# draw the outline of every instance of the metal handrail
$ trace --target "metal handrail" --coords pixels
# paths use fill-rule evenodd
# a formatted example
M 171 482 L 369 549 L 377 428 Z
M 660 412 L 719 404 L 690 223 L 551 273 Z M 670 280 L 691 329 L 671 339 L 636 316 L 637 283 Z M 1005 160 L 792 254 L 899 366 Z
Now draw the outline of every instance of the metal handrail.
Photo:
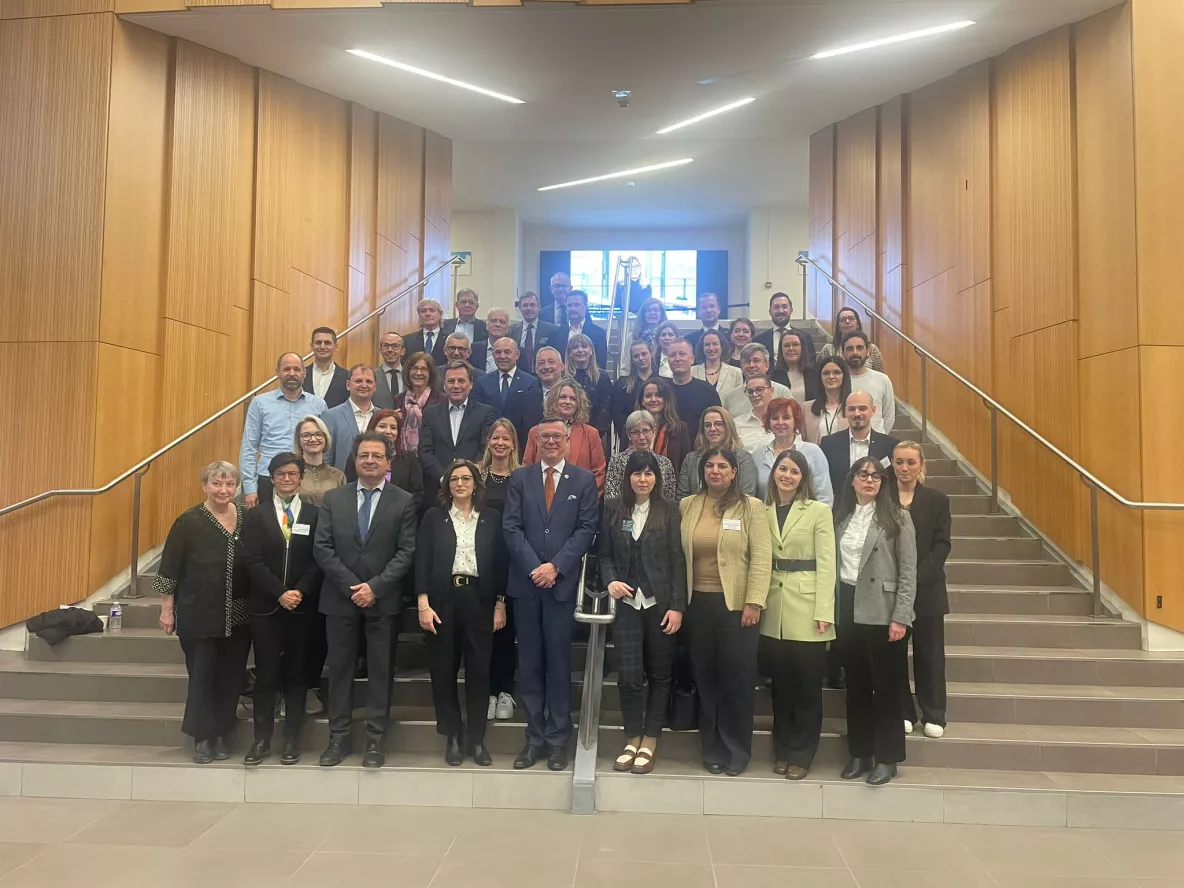
M 274 375 L 215 413 L 101 487 L 86 489 L 58 489 L 46 491 L 0 509 L 0 517 L 56 496 L 96 496 L 108 492 L 134 475 L 133 518 L 131 549 L 131 583 L 125 598 L 141 597 L 136 588 L 138 568 L 139 520 L 142 478 L 155 461 L 246 402 L 278 380 L 278 375 Z M 338 333 L 340 339 L 370 320 L 383 314 L 387 308 L 404 296 L 421 287 L 445 269 L 462 265 L 465 260 L 456 256 L 434 269 L 415 283 L 405 288 L 371 312 Z M 313 356 L 309 353 L 303 356 L 302 361 L 307 361 Z
M 573 765 L 573 784 L 571 812 L 575 814 L 592 814 L 595 810 L 595 788 L 599 725 L 602 699 L 607 626 L 613 622 L 617 603 L 605 590 L 589 589 L 586 584 L 587 560 L 585 555 L 582 566 L 574 614 L 575 621 L 589 626 L 585 660 L 575 761 Z M 590 599 L 591 608 L 586 608 L 585 599 Z
M 836 279 L 805 251 L 795 260 L 806 272 L 809 265 L 885 327 L 910 345 L 921 360 L 921 441 L 927 436 L 927 363 L 932 362 L 980 398 L 991 413 L 991 465 L 990 472 L 992 507 L 998 507 L 998 444 L 997 419 L 1000 414 L 1071 468 L 1089 488 L 1091 519 L 1091 547 L 1095 616 L 1102 616 L 1099 528 L 1097 494 L 1100 490 L 1125 507 L 1130 509 L 1179 511 L 1184 510 L 1184 503 L 1134 501 L 1123 496 L 1020 419 L 1003 405 L 929 351 L 866 303 L 862 298 Z

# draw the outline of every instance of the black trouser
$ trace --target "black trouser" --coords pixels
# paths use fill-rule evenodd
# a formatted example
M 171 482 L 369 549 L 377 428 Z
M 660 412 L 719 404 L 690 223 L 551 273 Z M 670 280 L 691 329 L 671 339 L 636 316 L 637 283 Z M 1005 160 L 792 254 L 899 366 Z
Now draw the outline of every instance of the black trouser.
M 946 727 L 947 694 L 945 668 L 944 614 L 916 615 L 909 635 L 912 639 L 913 653 L 913 675 L 917 702 L 920 706 L 920 720 L 906 681 L 904 685 L 902 698 L 904 719 L 914 722 L 920 721 Z
M 437 733 L 447 736 L 465 734 L 469 743 L 484 742 L 489 689 L 490 662 L 492 653 L 494 608 L 492 603 L 481 601 L 475 585 L 433 590 L 428 597 L 440 620 L 435 634 L 427 634 L 432 693 L 437 722 Z M 458 693 L 457 664 L 462 654 L 464 663 L 467 728 L 463 722 Z
M 308 641 L 304 656 L 306 688 L 319 689 L 327 655 L 326 625 L 324 615 L 317 612 L 306 615 L 310 622 L 308 633 Z
M 705 764 L 717 764 L 727 769 L 739 771 L 745 769 L 751 758 L 756 682 L 758 675 L 759 631 L 757 625 L 741 628 L 741 611 L 729 611 L 722 593 L 694 592 L 688 610 L 689 650 L 692 670 L 700 701 L 700 718 L 699 729 L 702 759 Z
M 665 635 L 660 624 L 669 608 L 658 604 L 641 611 L 622 601 L 617 605 L 613 629 L 613 642 L 618 677 L 617 683 L 626 736 L 630 738 L 639 736 L 658 737 L 665 723 L 672 685 L 676 643 L 674 635 Z M 644 691 L 648 682 L 648 695 Z
M 381 614 L 373 607 L 346 616 L 326 615 L 328 683 L 328 698 L 326 702 L 331 737 L 348 738 L 351 730 L 354 671 L 358 646 L 359 625 L 364 628 L 367 644 L 366 732 L 369 740 L 381 741 L 388 727 L 395 644 L 397 639 L 393 630 L 395 616 Z
M 271 740 L 274 730 L 275 699 L 277 692 L 282 692 L 285 703 L 285 738 L 296 739 L 304 722 L 305 700 L 308 687 L 306 657 L 311 643 L 316 614 L 310 613 L 294 613 L 281 608 L 271 615 L 251 615 L 250 623 L 255 655 L 255 682 L 253 694 L 254 734 L 256 740 Z
M 518 635 L 518 683 L 526 725 L 526 742 L 534 746 L 566 747 L 572 735 L 571 690 L 573 630 L 576 625 L 572 617 L 573 602 L 557 600 L 550 589 L 538 589 L 534 598 L 516 600 L 516 628 Z
M 825 642 L 785 640 L 762 636 L 760 640 L 763 660 L 772 679 L 773 731 L 776 761 L 807 769 L 811 766 L 818 747 L 823 721 L 823 682 L 826 670 L 827 655 Z
M 854 587 L 840 582 L 837 631 L 846 677 L 847 733 L 849 753 L 852 757 L 873 758 L 879 763 L 894 764 L 905 760 L 905 737 L 900 704 L 907 682 L 907 644 L 904 640 L 889 642 L 887 625 L 866 625 L 853 622 Z
M 188 674 L 188 689 L 182 728 L 183 733 L 197 740 L 206 740 L 222 736 L 229 740 L 234 730 L 239 695 L 244 683 L 246 662 L 251 643 L 250 634 L 246 626 L 235 627 L 229 637 L 192 638 L 182 634 L 180 640 Z
M 514 607 L 511 598 L 505 601 L 506 623 L 504 627 L 493 634 L 490 673 L 490 695 L 497 695 L 503 693 L 513 695 L 517 653 L 515 643 Z

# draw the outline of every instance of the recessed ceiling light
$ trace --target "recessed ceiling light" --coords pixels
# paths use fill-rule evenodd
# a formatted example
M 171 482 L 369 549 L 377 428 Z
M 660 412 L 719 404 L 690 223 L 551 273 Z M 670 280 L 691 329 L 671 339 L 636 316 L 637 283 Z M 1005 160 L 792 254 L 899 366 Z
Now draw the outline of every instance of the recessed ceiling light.
M 665 134 L 715 116 L 747 105 L 755 101 L 755 97 L 747 97 L 688 119 L 666 127 L 657 131 L 657 134 Z
M 694 158 L 684 158 L 682 159 L 601 175 L 538 188 L 537 190 L 541 192 L 554 190 L 618 178 L 622 178 L 644 173 L 656 171 L 692 163 Z
M 960 29 L 976 24 L 974 21 L 964 20 L 948 24 L 901 34 L 885 38 L 819 52 L 810 57 L 813 59 L 822 59 L 867 49 L 873 48 Z
M 523 100 L 455 79 L 387 58 L 359 49 L 349 49 L 347 53 L 407 72 L 478 93 L 510 103 L 517 104 L 526 104 Z

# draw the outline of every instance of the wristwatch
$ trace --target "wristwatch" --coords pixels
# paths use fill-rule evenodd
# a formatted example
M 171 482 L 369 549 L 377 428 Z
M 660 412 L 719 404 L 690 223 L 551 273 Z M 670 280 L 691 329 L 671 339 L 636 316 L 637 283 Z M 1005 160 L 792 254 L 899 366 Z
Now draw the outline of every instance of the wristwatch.
M 496 598 L 496 603 L 501 604 L 506 604 L 506 595 L 498 595 Z

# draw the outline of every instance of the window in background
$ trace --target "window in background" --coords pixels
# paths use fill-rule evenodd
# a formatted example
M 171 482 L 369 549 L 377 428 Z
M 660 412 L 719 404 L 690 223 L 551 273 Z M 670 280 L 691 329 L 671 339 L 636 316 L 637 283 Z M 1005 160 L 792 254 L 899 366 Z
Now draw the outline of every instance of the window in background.
M 632 270 L 631 304 L 633 311 L 646 298 L 653 296 L 662 300 L 670 318 L 694 318 L 697 289 L 697 251 L 690 250 L 650 251 L 571 251 L 571 278 L 573 288 L 584 290 L 588 295 L 591 315 L 600 319 L 606 318 L 612 298 L 611 290 L 619 259 L 633 256 L 637 261 Z M 618 313 L 623 302 L 623 288 L 618 284 Z

